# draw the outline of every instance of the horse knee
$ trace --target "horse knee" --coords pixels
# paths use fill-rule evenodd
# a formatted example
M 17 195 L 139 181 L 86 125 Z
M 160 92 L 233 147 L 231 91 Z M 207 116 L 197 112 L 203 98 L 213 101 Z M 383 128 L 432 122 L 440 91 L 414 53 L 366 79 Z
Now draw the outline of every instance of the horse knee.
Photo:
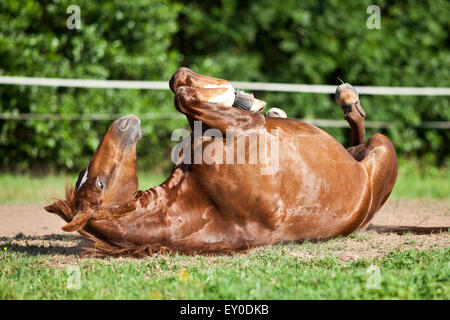
M 179 87 L 178 87 L 175 94 L 174 103 L 177 110 L 184 113 L 185 109 L 186 111 L 186 106 L 187 106 L 195 99 L 194 96 L 194 92 L 192 88 L 185 86 L 181 86 Z
M 180 83 L 185 83 L 188 76 L 188 75 L 192 73 L 192 71 L 188 68 L 184 67 L 180 67 L 174 74 L 171 78 L 169 82 L 169 86 L 172 92 L 175 94 L 180 86 Z

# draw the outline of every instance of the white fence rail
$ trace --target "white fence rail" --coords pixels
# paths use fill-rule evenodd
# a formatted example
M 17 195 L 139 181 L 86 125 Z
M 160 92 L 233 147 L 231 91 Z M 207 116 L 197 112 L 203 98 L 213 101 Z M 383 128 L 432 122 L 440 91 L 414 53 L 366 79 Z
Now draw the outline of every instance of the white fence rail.
M 51 86 L 64 87 L 97 88 L 134 89 L 140 89 L 169 90 L 168 81 L 135 81 L 113 80 L 72 79 L 52 78 L 22 77 L 4 76 L 0 76 L 0 84 L 19 85 Z M 247 82 L 230 81 L 237 88 L 247 90 L 262 91 L 285 92 L 319 93 L 324 94 L 329 94 L 334 93 L 336 89 L 336 85 L 318 85 L 296 84 L 275 83 Z M 355 86 L 359 93 L 365 95 L 421 95 L 444 96 L 450 96 L 450 88 L 414 87 L 389 87 L 367 86 Z
M 133 89 L 169 90 L 168 81 L 134 81 L 112 80 L 73 79 L 26 77 L 0 76 L 0 85 L 52 86 L 59 87 L 98 88 Z M 231 81 L 234 87 L 240 89 L 256 91 L 289 92 L 331 94 L 335 93 L 336 85 L 318 85 L 296 84 L 249 82 L 243 82 Z M 355 86 L 358 91 L 361 95 L 404 95 L 427 96 L 450 96 L 450 88 L 414 87 L 386 87 L 364 86 Z M 78 114 L 74 115 L 62 114 L 26 114 L 0 113 L 0 119 L 10 120 L 114 120 L 121 116 L 113 114 Z M 316 119 L 299 119 L 301 120 L 322 127 L 348 127 L 347 122 L 342 120 Z M 174 119 L 183 118 L 182 114 L 172 113 L 160 114 L 148 113 L 139 116 L 143 119 L 153 120 Z M 450 129 L 450 121 L 427 121 L 416 126 L 418 127 L 436 129 Z M 371 128 L 388 128 L 396 125 L 396 122 L 386 121 L 366 121 L 366 127 Z
M 21 121 L 28 120 L 37 120 L 80 121 L 84 120 L 97 121 L 111 121 L 120 118 L 124 114 L 35 114 L 23 113 L 19 114 L 9 113 L 0 113 L 0 119 Z M 317 119 L 304 119 L 299 119 L 300 120 L 320 127 L 348 127 L 348 123 L 343 120 Z M 177 113 L 163 113 L 159 114 L 153 113 L 147 113 L 139 115 L 141 120 L 161 120 L 184 119 L 184 115 Z M 450 129 L 450 121 L 426 121 L 414 126 L 415 127 L 434 129 Z M 398 125 L 398 123 L 391 121 L 365 121 L 365 128 L 390 128 Z

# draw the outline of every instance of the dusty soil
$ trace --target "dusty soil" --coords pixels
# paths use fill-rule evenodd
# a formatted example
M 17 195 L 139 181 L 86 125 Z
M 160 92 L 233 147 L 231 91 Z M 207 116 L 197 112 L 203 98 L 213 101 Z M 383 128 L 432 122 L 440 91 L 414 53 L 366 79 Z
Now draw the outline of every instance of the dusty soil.
M 390 200 L 373 220 L 372 225 L 385 228 L 395 226 L 422 227 L 441 227 L 439 231 L 435 231 L 431 234 L 416 234 L 412 233 L 400 234 L 384 231 L 380 234 L 376 228 L 368 231 L 355 234 L 348 237 L 336 239 L 316 245 L 311 245 L 290 247 L 288 254 L 304 259 L 309 259 L 313 257 L 336 256 L 342 261 L 383 256 L 394 250 L 426 249 L 450 246 L 450 199 L 436 201 L 414 200 Z M 61 260 L 74 259 L 76 255 L 82 252 L 82 247 L 87 245 L 77 233 L 65 233 L 60 229 L 64 223 L 59 217 L 48 213 L 39 205 L 0 205 L 0 248 L 6 247 L 10 250 L 29 253 L 34 255 L 47 254 L 53 254 L 55 260 Z M 263 247 L 253 250 L 268 250 Z
M 49 213 L 44 210 L 42 205 L 36 205 L 0 205 L 0 237 L 11 237 L 21 233 L 27 236 L 42 236 L 52 234 L 68 234 L 60 229 L 65 224 L 64 221 L 55 215 Z
M 390 200 L 375 217 L 371 223 L 375 225 L 384 225 L 388 226 L 397 225 L 409 226 L 432 227 L 450 227 L 450 199 L 445 200 L 438 200 L 434 201 L 426 200 Z

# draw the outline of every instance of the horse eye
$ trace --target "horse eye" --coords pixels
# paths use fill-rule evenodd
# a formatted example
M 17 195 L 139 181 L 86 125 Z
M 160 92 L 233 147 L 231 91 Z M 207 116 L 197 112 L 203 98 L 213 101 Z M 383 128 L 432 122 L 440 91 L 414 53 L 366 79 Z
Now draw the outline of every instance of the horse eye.
M 98 189 L 99 187 L 102 191 L 104 187 L 103 181 L 101 179 L 97 179 L 97 182 L 96 182 Z

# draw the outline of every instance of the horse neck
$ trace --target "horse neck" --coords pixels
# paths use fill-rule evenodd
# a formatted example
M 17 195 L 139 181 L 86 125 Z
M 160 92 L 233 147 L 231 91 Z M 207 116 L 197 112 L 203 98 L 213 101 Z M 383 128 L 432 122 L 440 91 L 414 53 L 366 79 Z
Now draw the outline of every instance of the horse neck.
M 146 243 L 170 241 L 175 235 L 180 236 L 180 234 L 187 236 L 192 230 L 201 228 L 204 223 L 202 216 L 203 212 L 211 205 L 208 200 L 203 194 L 197 183 L 193 180 L 189 173 L 184 171 L 182 167 L 177 167 L 173 171 L 170 177 L 160 185 L 144 191 L 138 191 L 133 204 L 134 210 L 123 215 L 116 219 L 110 220 L 103 225 L 97 225 L 96 229 L 102 229 L 102 233 L 112 236 L 111 240 L 122 241 L 121 239 L 125 239 L 133 243 Z
M 144 211 L 149 213 L 154 212 L 166 212 L 174 201 L 183 201 L 186 191 L 189 191 L 188 183 L 183 167 L 176 167 L 171 174 L 161 185 L 142 191 L 138 191 L 136 198 L 136 207 L 137 211 Z

